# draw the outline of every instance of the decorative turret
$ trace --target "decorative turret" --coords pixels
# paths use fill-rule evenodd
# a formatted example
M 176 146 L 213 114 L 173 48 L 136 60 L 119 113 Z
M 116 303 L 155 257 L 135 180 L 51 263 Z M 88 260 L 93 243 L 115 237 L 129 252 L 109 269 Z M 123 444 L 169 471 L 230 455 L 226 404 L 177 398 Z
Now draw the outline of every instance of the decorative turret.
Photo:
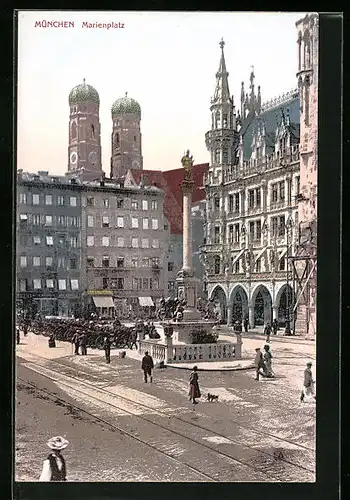
M 110 176 L 113 178 L 119 178 L 125 175 L 128 169 L 142 169 L 143 165 L 140 124 L 141 118 L 141 107 L 137 101 L 129 97 L 126 92 L 124 97 L 119 98 L 112 104 L 111 111 L 113 124 L 112 139 L 111 169 Z
M 216 82 L 214 96 L 211 100 L 211 105 L 210 109 L 212 116 L 212 125 L 211 129 L 206 135 L 206 145 L 211 154 L 211 168 L 215 168 L 216 174 L 228 169 L 233 163 L 235 156 L 235 150 L 238 139 L 237 122 L 234 104 L 233 96 L 230 96 L 228 77 L 229 74 L 226 68 L 224 49 L 225 42 L 222 39 L 219 44 L 221 51 L 219 66 L 216 76 Z

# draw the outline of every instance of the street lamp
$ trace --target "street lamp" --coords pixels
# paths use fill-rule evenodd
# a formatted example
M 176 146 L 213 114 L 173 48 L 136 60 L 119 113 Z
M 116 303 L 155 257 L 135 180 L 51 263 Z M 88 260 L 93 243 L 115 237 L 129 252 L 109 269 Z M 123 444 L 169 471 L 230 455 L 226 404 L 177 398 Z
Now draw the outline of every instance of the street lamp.
M 293 226 L 293 220 L 291 216 L 289 216 L 286 225 L 286 233 L 287 245 L 286 258 L 287 262 L 286 269 L 287 273 L 286 280 L 287 284 L 286 297 L 286 302 L 285 325 L 285 335 L 292 335 L 290 324 L 290 306 L 289 293 L 290 295 L 289 286 L 289 261 L 290 239 L 291 233 Z

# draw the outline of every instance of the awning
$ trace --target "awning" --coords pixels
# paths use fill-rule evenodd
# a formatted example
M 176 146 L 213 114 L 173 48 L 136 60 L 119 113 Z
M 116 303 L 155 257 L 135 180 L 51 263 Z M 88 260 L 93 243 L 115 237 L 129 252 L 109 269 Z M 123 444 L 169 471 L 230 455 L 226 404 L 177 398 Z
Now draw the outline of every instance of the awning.
M 139 301 L 141 307 L 153 307 L 154 305 L 153 301 L 151 297 L 138 297 Z
M 108 308 L 114 308 L 114 304 L 113 300 L 111 296 L 93 296 L 93 300 L 96 307 L 99 308 L 103 308 L 101 307 Z

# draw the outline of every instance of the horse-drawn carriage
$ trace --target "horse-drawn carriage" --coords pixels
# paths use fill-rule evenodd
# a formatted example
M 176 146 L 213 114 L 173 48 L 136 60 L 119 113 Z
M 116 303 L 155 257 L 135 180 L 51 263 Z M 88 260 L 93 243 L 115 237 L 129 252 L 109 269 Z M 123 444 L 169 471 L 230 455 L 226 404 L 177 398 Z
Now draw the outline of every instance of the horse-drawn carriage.
M 111 343 L 111 347 L 120 348 L 125 348 L 130 346 L 132 342 L 136 337 L 135 332 L 135 328 L 121 325 L 120 322 L 99 320 L 99 321 L 75 319 L 71 318 L 49 317 L 36 319 L 32 324 L 31 328 L 34 334 L 41 334 L 48 337 L 54 336 L 55 340 L 71 342 L 74 334 L 76 333 L 80 334 L 85 333 L 87 338 L 87 347 L 102 349 L 105 336 L 109 336 Z

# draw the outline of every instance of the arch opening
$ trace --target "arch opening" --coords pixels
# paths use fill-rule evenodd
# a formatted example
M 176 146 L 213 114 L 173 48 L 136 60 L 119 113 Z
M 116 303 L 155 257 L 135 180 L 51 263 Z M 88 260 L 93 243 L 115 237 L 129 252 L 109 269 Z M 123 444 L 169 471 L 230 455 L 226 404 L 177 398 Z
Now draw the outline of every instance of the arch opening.
M 292 289 L 290 285 L 286 284 L 282 288 L 278 294 L 276 302 L 277 308 L 277 319 L 279 326 L 284 327 L 286 326 L 286 319 L 292 320 L 292 314 L 294 302 L 294 294 Z
M 252 303 L 254 314 L 254 326 L 261 326 L 265 325 L 269 322 L 271 325 L 272 319 L 272 299 L 270 293 L 267 288 L 263 285 L 259 285 L 254 294 Z
M 221 323 L 225 323 L 227 320 L 227 300 L 226 295 L 223 289 L 219 286 L 217 286 L 213 291 L 211 295 L 211 300 L 213 300 L 216 313 L 220 322 Z

